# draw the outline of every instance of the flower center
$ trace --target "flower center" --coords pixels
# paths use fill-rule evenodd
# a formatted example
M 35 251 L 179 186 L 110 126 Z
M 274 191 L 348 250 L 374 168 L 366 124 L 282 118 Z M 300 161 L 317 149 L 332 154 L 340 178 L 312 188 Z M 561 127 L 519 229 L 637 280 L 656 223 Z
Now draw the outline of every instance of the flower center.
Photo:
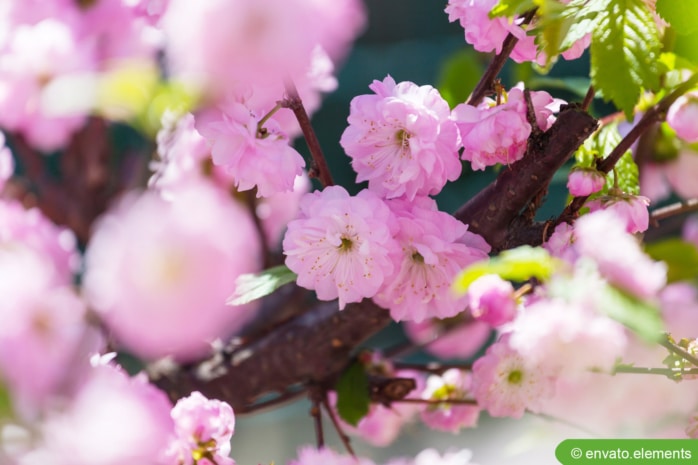
M 339 251 L 342 252 L 347 252 L 352 250 L 354 244 L 352 240 L 348 238 L 344 237 L 341 238 L 341 243 L 338 247 Z
M 507 378 L 509 384 L 515 384 L 513 385 L 520 384 L 522 381 L 523 375 L 521 371 L 519 370 L 514 370 L 509 373 L 508 378 L 508 380 Z

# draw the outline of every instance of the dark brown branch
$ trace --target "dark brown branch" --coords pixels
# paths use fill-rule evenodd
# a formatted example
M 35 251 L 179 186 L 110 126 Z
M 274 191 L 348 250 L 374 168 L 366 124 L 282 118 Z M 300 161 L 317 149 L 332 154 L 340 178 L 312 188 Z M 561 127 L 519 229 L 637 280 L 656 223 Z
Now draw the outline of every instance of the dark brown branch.
M 484 98 L 488 94 L 494 91 L 493 85 L 495 81 L 518 41 L 518 39 L 510 33 L 506 37 L 503 43 L 501 52 L 494 57 L 485 71 L 468 99 L 467 104 L 477 106 Z M 522 24 L 529 24 L 535 15 L 535 9 L 524 15 L 524 20 Z
M 360 343 L 387 325 L 391 320 L 389 312 L 375 305 L 369 299 L 360 303 L 350 304 L 340 312 L 336 302 L 323 302 L 250 343 L 216 354 L 212 359 L 179 369 L 170 374 L 152 380 L 174 400 L 198 390 L 208 397 L 222 399 L 231 404 L 236 411 L 242 413 L 254 410 L 254 403 L 260 396 L 270 393 L 284 393 L 289 387 L 316 384 L 325 385 L 334 381 L 349 363 L 351 355 Z
M 562 109 L 552 127 L 538 137 L 530 137 L 526 153 L 522 159 L 502 170 L 496 180 L 481 191 L 455 213 L 455 217 L 470 226 L 470 230 L 483 236 L 496 252 L 501 250 L 513 241 L 518 230 L 525 230 L 527 225 L 519 216 L 523 209 L 542 192 L 546 190 L 555 172 L 571 157 L 574 152 L 597 127 L 597 120 L 575 106 L 567 106 Z
M 316 175 L 323 186 L 330 186 L 334 184 L 331 174 L 319 142 L 295 85 L 291 80 L 286 81 L 286 91 L 288 98 L 283 101 L 282 105 L 292 110 L 298 122 L 303 134 L 312 158 L 312 164 L 309 172 Z

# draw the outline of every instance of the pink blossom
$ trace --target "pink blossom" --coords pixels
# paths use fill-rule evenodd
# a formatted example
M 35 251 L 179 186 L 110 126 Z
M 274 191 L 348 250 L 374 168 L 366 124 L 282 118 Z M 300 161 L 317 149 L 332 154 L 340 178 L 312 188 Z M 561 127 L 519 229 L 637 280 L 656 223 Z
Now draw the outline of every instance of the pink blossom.
M 227 459 L 230 453 L 230 440 L 234 432 L 235 424 L 235 417 L 232 409 L 229 404 L 218 400 L 209 400 L 196 390 L 187 397 L 180 399 L 171 411 L 176 438 L 170 446 L 170 452 L 176 452 L 172 457 L 184 465 L 200 464 L 201 462 L 195 462 L 196 458 L 210 456 L 217 458 L 216 462 L 222 464 L 218 459 Z M 229 458 L 227 463 L 235 463 Z
M 553 256 L 564 260 L 571 263 L 575 262 L 578 256 L 577 250 L 573 247 L 575 239 L 573 226 L 567 223 L 561 223 L 556 226 L 553 233 L 548 240 L 548 241 L 543 244 L 543 248 L 549 252 Z
M 154 173 L 149 180 L 148 186 L 160 191 L 164 198 L 172 200 L 179 189 L 185 189 L 191 185 L 201 182 L 204 176 L 204 162 L 210 158 L 210 149 L 206 141 L 196 129 L 194 116 L 189 113 L 182 115 L 167 110 L 162 116 L 162 127 L 157 135 L 157 152 L 160 160 L 150 162 L 150 168 Z
M 426 197 L 421 197 L 409 202 L 404 199 L 396 199 L 387 202 L 397 219 L 398 229 L 395 237 L 401 249 L 401 253 L 394 256 L 395 262 L 395 273 L 387 277 L 384 285 L 374 298 L 375 302 L 390 310 L 392 318 L 397 321 L 410 319 L 418 322 L 428 318 L 444 318 L 453 316 L 463 311 L 465 307 L 465 298 L 456 295 L 452 290 L 451 285 L 457 273 L 470 264 L 486 258 L 488 250 L 471 248 L 462 243 L 461 239 L 467 231 L 467 226 L 448 214 L 438 210 L 434 200 Z
M 535 412 L 539 411 L 545 399 L 553 395 L 555 383 L 554 374 L 543 370 L 541 366 L 534 364 L 527 360 L 519 353 L 510 347 L 508 336 L 504 335 L 500 340 L 489 347 L 485 355 L 477 360 L 473 366 L 473 375 L 472 388 L 473 394 L 481 408 L 486 409 L 491 416 L 521 418 L 526 410 Z
M 254 303 L 232 309 L 224 303 L 233 292 L 237 275 L 258 271 L 260 264 L 260 248 L 257 232 L 249 212 L 229 196 L 209 185 L 203 183 L 182 192 L 171 202 L 166 202 L 156 193 L 130 194 L 98 221 L 86 252 L 86 269 L 84 277 L 84 290 L 92 307 L 97 311 L 120 344 L 144 358 L 154 358 L 170 355 L 182 360 L 197 357 L 208 351 L 213 340 L 230 335 L 247 322 L 256 308 Z
M 605 175 L 593 169 L 575 169 L 569 173 L 568 178 L 567 187 L 571 195 L 576 196 L 587 196 L 600 191 L 606 183 Z
M 426 351 L 442 359 L 449 359 L 453 358 L 468 359 L 475 355 L 485 344 L 492 334 L 492 328 L 486 323 L 479 321 L 464 321 L 464 314 L 462 313 L 451 318 L 443 320 L 435 319 L 426 319 L 421 322 L 405 321 L 402 326 L 407 335 L 415 344 L 422 345 Z
M 484 52 L 494 51 L 498 54 L 501 53 L 503 42 L 510 30 L 508 19 L 503 17 L 490 18 L 489 14 L 493 7 L 497 4 L 497 0 L 450 0 L 445 10 L 448 14 L 450 22 L 459 21 L 465 32 L 465 41 L 473 46 L 477 51 Z
M 274 120 L 268 120 L 260 127 L 260 117 L 251 112 L 244 104 L 235 102 L 226 106 L 220 120 L 207 121 L 197 127 L 210 144 L 214 164 L 223 167 L 235 180 L 238 190 L 244 191 L 257 187 L 257 197 L 267 197 L 278 192 L 292 192 L 295 178 L 303 173 L 305 162 L 302 156 L 289 145 L 290 141 Z
M 167 38 L 167 58 L 175 76 L 188 81 L 216 96 L 226 95 L 229 91 L 252 85 L 276 84 L 286 76 L 299 76 L 307 71 L 315 45 L 320 45 L 334 59 L 340 58 L 362 27 L 364 20 L 362 4 L 356 0 L 341 0 L 329 3 L 306 0 L 265 0 L 253 2 L 244 1 L 208 0 L 193 2 L 186 0 L 172 0 L 161 22 Z
M 525 114 L 521 113 L 517 105 L 507 103 L 491 107 L 486 103 L 476 107 L 465 104 L 460 104 L 452 111 L 461 135 L 464 150 L 462 156 L 464 160 L 470 161 L 474 170 L 483 170 L 488 166 L 492 166 L 496 164 L 510 164 L 522 158 L 525 152 L 527 140 L 531 130 L 531 126 L 526 120 Z
M 77 361 L 82 357 L 87 358 L 87 354 L 82 352 L 88 329 L 85 319 L 87 311 L 85 305 L 70 287 L 62 283 L 57 283 L 50 257 L 43 256 L 20 242 L 10 247 L 0 247 L 0 294 L 4 303 L 0 307 L 0 371 L 0 377 L 11 392 L 16 413 L 25 418 L 35 417 L 50 397 L 57 394 L 69 386 L 70 377 L 74 376 L 80 365 Z
M 517 304 L 514 294 L 514 288 L 510 282 L 502 280 L 498 275 L 492 274 L 480 277 L 469 286 L 467 294 L 468 304 L 472 315 L 478 320 L 485 322 L 494 327 L 500 326 L 514 319 L 517 313 Z
M 695 123 L 698 119 L 698 93 L 692 92 L 680 97 L 671 105 L 667 113 L 666 120 L 667 124 L 675 131 L 678 137 L 689 143 L 698 142 L 698 124 Z
M 18 245 L 31 249 L 43 258 L 52 267 L 52 279 L 53 283 L 66 284 L 71 283 L 80 266 L 80 258 L 77 248 L 77 241 L 73 233 L 65 227 L 58 227 L 48 220 L 38 208 L 34 208 L 27 210 L 19 203 L 14 201 L 0 201 L 0 245 L 9 248 Z
M 469 450 L 465 449 L 458 451 L 451 451 L 447 452 L 442 455 L 433 449 L 425 449 L 416 456 L 412 465 L 476 465 L 470 461 L 473 453 Z
M 339 186 L 330 186 L 321 191 L 306 194 L 301 200 L 299 218 L 290 222 L 282 244 L 287 266 L 298 275 L 297 284 L 315 291 L 320 300 L 330 300 L 339 297 L 339 306 L 342 310 L 348 302 L 358 302 L 367 297 L 373 297 L 393 271 L 392 254 L 397 253 L 397 245 L 393 237 L 395 220 L 386 204 L 369 190 L 362 190 L 357 196 L 350 196 L 345 189 Z
M 649 161 L 642 166 L 640 173 L 640 193 L 650 199 L 651 202 L 657 202 L 663 200 L 671 195 L 671 187 L 666 177 L 665 163 L 654 163 Z
M 388 76 L 382 81 L 374 81 L 369 87 L 375 94 L 358 96 L 352 99 L 348 125 L 339 142 L 352 159 L 352 165 L 357 174 L 357 182 L 369 181 L 369 189 L 389 199 L 405 195 L 410 201 L 417 195 L 430 195 L 439 193 L 446 182 L 457 179 L 461 171 L 458 150 L 458 132 L 454 123 L 450 118 L 449 105 L 432 86 L 418 86 L 411 82 L 396 83 L 392 77 Z
M 167 465 L 164 453 L 173 432 L 173 425 L 170 416 L 171 405 L 164 393 L 148 383 L 143 377 L 130 378 L 123 372 L 111 366 L 106 365 L 93 368 L 91 375 L 63 409 L 50 413 L 40 427 L 41 441 L 37 447 L 26 455 L 21 463 L 33 464 L 41 463 L 55 465 L 123 465 L 136 463 L 146 465 Z
M 580 255 L 588 257 L 595 261 L 602 276 L 615 285 L 641 298 L 652 299 L 666 283 L 666 276 L 667 266 L 662 262 L 655 262 L 643 253 L 634 237 L 627 233 L 624 221 L 607 209 L 582 216 L 575 222 L 575 245 Z
M 513 323 L 510 344 L 527 362 L 544 367 L 551 372 L 556 372 L 573 377 L 586 370 L 597 369 L 609 372 L 614 367 L 616 360 L 624 354 L 627 341 L 624 326 L 604 315 L 600 315 L 592 309 L 575 302 L 566 302 L 558 300 L 541 300 L 529 306 Z
M 635 196 L 611 191 L 608 196 L 603 196 L 591 201 L 586 204 L 592 212 L 603 210 L 611 211 L 617 217 L 625 222 L 627 232 L 632 233 L 642 232 L 646 231 L 649 225 L 649 214 L 648 207 L 650 202 L 648 198 L 641 196 Z
M 46 19 L 34 25 L 21 25 L 13 30 L 5 47 L 1 48 L 3 59 L 0 63 L 0 125 L 9 130 L 21 132 L 31 145 L 43 151 L 50 151 L 58 149 L 66 143 L 73 132 L 77 130 L 84 122 L 85 114 L 53 115 L 44 105 L 42 96 L 45 88 L 54 79 L 74 73 L 94 69 L 95 65 L 94 51 L 88 43 L 79 41 L 76 30 L 67 24 L 53 19 Z
M 479 418 L 480 408 L 476 405 L 459 404 L 445 402 L 434 405 L 429 405 L 421 412 L 421 418 L 427 426 L 434 429 L 456 433 L 463 427 L 475 427 Z M 441 375 L 431 375 L 427 380 L 427 385 L 421 398 L 434 401 L 441 400 L 465 400 L 469 397 L 471 385 L 471 374 L 457 369 L 449 369 Z

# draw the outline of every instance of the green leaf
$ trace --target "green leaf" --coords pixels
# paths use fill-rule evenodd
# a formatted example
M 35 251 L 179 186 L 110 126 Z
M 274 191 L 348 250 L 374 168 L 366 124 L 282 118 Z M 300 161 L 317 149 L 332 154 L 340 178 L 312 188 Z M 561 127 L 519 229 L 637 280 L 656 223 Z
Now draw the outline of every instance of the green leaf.
M 335 387 L 337 394 L 337 400 L 336 407 L 339 414 L 342 419 L 353 426 L 357 426 L 358 422 L 368 413 L 370 406 L 370 398 L 368 381 L 368 377 L 363 364 L 356 360 L 340 377 Z
M 605 100 L 610 100 L 630 118 L 634 107 L 638 100 L 643 89 L 653 90 L 659 88 L 659 76 L 662 69 L 659 60 L 662 47 L 658 30 L 651 11 L 643 0 L 611 0 L 606 11 L 599 13 L 597 25 L 592 35 L 591 52 L 591 75 L 593 87 L 602 92 Z
M 689 34 L 698 30 L 698 22 L 695 15 L 698 10 L 698 0 L 656 0 L 656 10 L 659 15 L 670 24 L 678 34 Z
M 471 49 L 464 49 L 450 56 L 446 62 L 442 65 L 437 82 L 437 88 L 442 96 L 449 104 L 452 108 L 461 103 L 465 102 L 472 91 L 475 87 L 483 70 L 482 64 L 478 61 L 476 53 Z
M 3 418 L 8 418 L 13 416 L 13 412 L 12 405 L 8 389 L 4 385 L 0 384 L 0 423 Z
M 630 329 L 643 339 L 649 342 L 657 342 L 663 337 L 664 325 L 658 307 L 648 302 L 643 301 L 620 290 L 610 285 L 601 288 L 598 301 L 602 311 L 610 317 L 620 322 Z
M 280 265 L 255 274 L 243 274 L 238 277 L 235 284 L 235 291 L 225 303 L 229 305 L 242 305 L 270 294 L 283 285 L 295 281 L 297 275 L 284 265 Z
M 500 0 L 493 8 L 490 13 L 490 18 L 502 16 L 512 17 L 523 13 L 536 7 L 536 1 L 532 0 Z
M 698 276 L 698 248 L 694 245 L 676 238 L 672 238 L 645 245 L 645 251 L 653 260 L 664 261 L 668 267 L 668 272 L 667 276 L 668 282 L 672 282 L 696 279 Z
M 522 246 L 517 248 L 504 251 L 498 256 L 488 260 L 475 263 L 462 271 L 456 278 L 454 285 L 455 291 L 462 294 L 466 292 L 469 286 L 477 279 L 488 274 L 497 274 L 503 279 L 522 282 L 532 278 L 542 281 L 548 280 L 557 266 L 557 261 L 544 249 L 540 247 Z

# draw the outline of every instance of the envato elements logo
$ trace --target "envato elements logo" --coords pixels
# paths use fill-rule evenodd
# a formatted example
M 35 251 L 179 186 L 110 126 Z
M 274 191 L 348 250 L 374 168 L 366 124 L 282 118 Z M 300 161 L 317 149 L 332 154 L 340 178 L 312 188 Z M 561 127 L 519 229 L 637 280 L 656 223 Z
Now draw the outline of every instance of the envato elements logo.
M 555 452 L 557 460 L 564 465 L 571 465 L 592 464 L 596 465 L 611 464 L 617 465 L 626 461 L 631 462 L 635 465 L 650 464 L 654 465 L 668 464 L 695 463 L 698 456 L 698 441 L 686 439 L 569 439 L 559 444 Z

